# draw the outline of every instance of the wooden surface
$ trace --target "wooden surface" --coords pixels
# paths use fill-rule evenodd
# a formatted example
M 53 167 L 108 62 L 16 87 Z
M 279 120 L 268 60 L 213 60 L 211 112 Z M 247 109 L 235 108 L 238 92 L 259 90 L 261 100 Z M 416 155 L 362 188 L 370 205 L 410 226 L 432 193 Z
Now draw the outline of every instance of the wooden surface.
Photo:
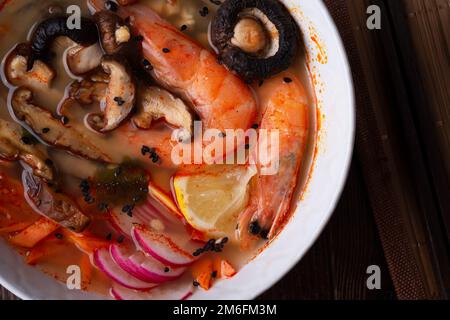
M 360 63 L 353 66 L 353 71 L 358 73 L 358 81 L 364 80 L 366 91 L 357 92 L 360 116 L 369 110 L 369 103 L 374 112 L 373 120 L 383 147 L 382 154 L 374 160 L 364 143 L 364 137 L 359 136 L 354 158 L 346 188 L 331 220 L 319 239 L 295 268 L 276 285 L 261 296 L 262 299 L 393 299 L 409 297 L 401 290 L 408 281 L 408 274 L 402 275 L 384 251 L 389 248 L 388 236 L 376 227 L 383 221 L 379 213 L 383 203 L 381 192 L 375 192 L 377 180 L 373 173 L 380 166 L 383 181 L 389 188 L 385 192 L 395 204 L 395 211 L 405 224 L 403 231 L 407 234 L 411 252 L 416 258 L 415 270 L 424 275 L 423 291 L 416 294 L 429 298 L 447 298 L 450 291 L 450 270 L 449 266 L 450 246 L 450 188 L 450 72 L 449 68 L 450 32 L 450 2 L 446 0 L 326 0 L 327 5 L 341 5 L 343 10 L 348 8 L 349 20 L 337 24 L 348 28 L 343 33 L 344 38 L 353 37 L 356 45 L 346 44 L 350 57 L 359 57 Z M 367 17 L 366 10 L 369 4 L 379 5 L 382 10 L 383 19 L 382 30 L 370 31 L 365 27 Z M 368 290 L 366 284 L 366 268 L 371 265 L 379 265 L 383 281 L 381 290 Z M 13 299 L 12 295 L 2 289 L 0 298 Z

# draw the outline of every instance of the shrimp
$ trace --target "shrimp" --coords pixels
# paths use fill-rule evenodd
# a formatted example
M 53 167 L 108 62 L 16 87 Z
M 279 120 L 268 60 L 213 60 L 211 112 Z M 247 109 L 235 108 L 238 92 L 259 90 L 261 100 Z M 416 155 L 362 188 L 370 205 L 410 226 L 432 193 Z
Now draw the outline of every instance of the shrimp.
M 238 77 L 218 62 L 216 55 L 189 38 L 173 26 L 164 20 L 148 7 L 140 4 L 118 8 L 117 14 L 124 18 L 130 17 L 130 21 L 134 33 L 143 36 L 142 46 L 144 58 L 152 65 L 154 78 L 163 86 L 180 95 L 190 103 L 202 122 L 204 130 L 216 129 L 224 133 L 226 129 L 241 129 L 246 130 L 252 126 L 257 114 L 257 108 L 255 98 L 250 88 Z M 128 135 L 132 146 L 145 144 L 155 149 L 158 154 L 168 155 L 170 150 L 166 143 L 168 139 L 164 136 L 132 132 Z M 105 0 L 89 0 L 90 7 L 97 11 L 104 9 Z M 165 150 L 160 150 L 158 146 L 164 146 Z
M 301 166 L 304 158 L 309 127 L 308 112 L 308 100 L 304 87 L 298 78 L 289 72 L 285 72 L 265 82 L 261 88 L 257 89 L 257 94 L 260 100 L 263 113 L 260 129 L 278 130 L 279 136 L 279 164 L 277 173 L 273 175 L 261 175 L 262 166 L 261 161 L 257 161 L 258 174 L 252 182 L 250 203 L 245 211 L 241 214 L 239 222 L 239 234 L 244 248 L 248 245 L 249 239 L 256 235 L 271 239 L 276 235 L 288 215 Z

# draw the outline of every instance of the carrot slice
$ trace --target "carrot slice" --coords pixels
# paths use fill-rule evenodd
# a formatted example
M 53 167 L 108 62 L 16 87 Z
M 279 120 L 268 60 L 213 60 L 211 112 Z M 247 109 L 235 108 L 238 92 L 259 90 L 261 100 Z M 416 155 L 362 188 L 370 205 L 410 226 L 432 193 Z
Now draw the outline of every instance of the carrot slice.
M 219 257 L 214 260 L 214 269 L 217 273 L 217 277 L 221 278 L 225 278 L 225 279 L 233 277 L 237 272 L 235 268 L 226 260 Z
M 4 233 L 2 234 L 8 233 L 12 233 L 21 231 L 30 226 L 33 222 L 27 221 L 29 222 L 20 222 L 11 224 L 11 225 L 0 228 L 0 233 Z
M 83 290 L 87 290 L 92 280 L 93 268 L 89 256 L 83 253 L 80 264 L 81 272 L 82 284 L 82 288 Z
M 226 260 L 222 260 L 221 267 L 221 277 L 224 278 L 230 278 L 234 276 L 237 272 L 233 266 Z
M 27 264 L 32 265 L 36 264 L 43 258 L 54 255 L 60 252 L 66 248 L 65 243 L 58 239 L 47 239 L 37 245 L 28 252 L 25 260 Z
M 10 237 L 9 240 L 12 244 L 22 247 L 29 248 L 33 248 L 35 245 L 55 231 L 60 227 L 57 223 L 44 217 L 43 217 L 22 231 L 15 235 Z
M 84 253 L 88 255 L 93 254 L 96 249 L 109 247 L 110 243 L 109 241 L 90 235 L 86 234 L 77 234 L 73 232 L 67 230 L 63 230 L 63 234 Z
M 0 228 L 8 227 L 21 222 L 28 222 L 30 224 L 38 220 L 41 216 L 39 215 L 29 206 L 24 197 L 24 192 L 22 184 L 18 179 L 12 178 L 7 174 L 1 171 L 0 172 Z M 21 231 L 19 230 L 13 230 L 16 231 Z
M 193 267 L 192 270 L 193 275 L 194 279 L 198 284 L 199 286 L 205 290 L 209 290 L 210 289 L 212 284 L 213 262 L 211 259 L 202 259 L 196 262 Z

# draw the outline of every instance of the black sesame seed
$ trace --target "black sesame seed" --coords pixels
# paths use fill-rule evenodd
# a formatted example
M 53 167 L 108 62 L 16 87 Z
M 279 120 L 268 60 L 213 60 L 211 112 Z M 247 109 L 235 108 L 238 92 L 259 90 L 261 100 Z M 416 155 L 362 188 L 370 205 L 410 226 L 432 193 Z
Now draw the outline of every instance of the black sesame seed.
M 215 243 L 215 239 L 210 239 L 205 246 L 204 249 L 207 250 L 214 248 Z
M 195 257 L 197 257 L 201 255 L 205 250 L 202 248 L 198 249 L 193 253 L 194 258 Z
M 69 123 L 70 119 L 68 117 L 64 116 L 61 117 L 61 122 L 65 125 L 67 125 Z
M 202 17 L 206 17 L 209 13 L 209 8 L 205 6 L 205 7 L 202 8 L 199 12 L 199 13 Z
M 229 239 L 228 237 L 224 237 L 221 241 L 221 244 L 224 245 L 224 244 L 228 243 Z
M 124 242 L 125 238 L 122 234 L 121 236 L 120 236 L 117 238 L 117 242 L 120 244 Z
M 170 51 L 170 49 L 168 48 L 164 48 L 161 50 L 165 53 L 169 53 Z
M 62 239 L 63 237 L 64 236 L 60 233 L 55 233 L 55 237 L 58 239 Z
M 145 69 L 150 71 L 153 70 L 153 66 L 151 64 L 147 59 L 143 59 L 142 63 Z
M 217 278 L 218 272 L 217 271 L 213 271 L 211 275 L 213 279 L 214 278 Z
M 268 238 L 269 230 L 262 230 L 260 233 L 260 235 L 262 239 L 266 239 L 267 240 Z
M 157 154 L 153 154 L 151 158 L 151 159 L 153 163 L 157 163 L 160 159 L 158 155 Z
M 115 97 L 114 100 L 119 106 L 121 106 L 126 102 L 120 97 Z
M 285 83 L 291 83 L 292 81 L 292 79 L 288 77 L 286 77 L 283 79 Z
M 193 281 L 193 285 L 194 287 L 198 287 L 200 285 L 198 281 Z
M 107 204 L 103 202 L 98 205 L 98 209 L 101 211 L 106 211 L 108 208 L 108 204 Z
M 22 143 L 26 145 L 30 145 L 32 144 L 32 140 L 28 137 L 25 136 L 21 138 Z
M 122 212 L 127 213 L 131 211 L 132 211 L 132 205 L 128 205 L 130 204 L 126 205 L 122 208 Z
M 165 267 L 164 272 L 166 273 L 170 272 L 170 268 L 169 267 Z
M 184 31 L 188 29 L 188 26 L 186 25 L 182 25 L 180 29 L 182 31 Z
M 253 124 L 252 127 L 252 129 L 256 129 L 255 130 L 259 128 L 259 125 L 257 124 Z
M 50 129 L 48 128 L 43 128 L 42 131 L 42 133 L 46 134 L 46 133 L 50 132 Z
M 80 184 L 80 188 L 87 188 L 85 187 L 89 188 L 89 184 L 88 180 L 82 180 Z
M 105 4 L 105 9 L 108 10 L 109 10 L 113 12 L 117 12 L 119 7 L 118 8 L 118 4 L 113 1 L 107 1 Z
M 250 233 L 254 235 L 258 235 L 261 231 L 261 227 L 259 226 L 258 222 L 255 221 L 250 224 L 249 229 Z
M 108 241 L 111 241 L 112 239 L 112 233 L 110 233 L 106 236 L 106 240 Z
M 141 154 L 144 156 L 148 153 L 150 153 L 151 149 L 147 146 L 142 146 L 141 150 Z

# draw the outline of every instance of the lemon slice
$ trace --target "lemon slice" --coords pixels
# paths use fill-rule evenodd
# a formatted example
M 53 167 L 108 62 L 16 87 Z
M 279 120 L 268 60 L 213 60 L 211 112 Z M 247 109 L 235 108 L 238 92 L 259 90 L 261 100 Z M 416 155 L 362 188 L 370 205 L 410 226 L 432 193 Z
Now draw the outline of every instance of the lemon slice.
M 224 166 L 210 166 L 192 173 L 181 173 L 176 175 L 173 181 L 174 188 L 179 207 L 183 215 L 191 226 L 200 231 L 212 237 L 219 236 L 233 236 L 236 223 L 239 214 L 244 210 L 248 203 L 249 197 L 249 183 L 252 177 L 256 174 L 256 170 L 252 167 L 223 165 Z

